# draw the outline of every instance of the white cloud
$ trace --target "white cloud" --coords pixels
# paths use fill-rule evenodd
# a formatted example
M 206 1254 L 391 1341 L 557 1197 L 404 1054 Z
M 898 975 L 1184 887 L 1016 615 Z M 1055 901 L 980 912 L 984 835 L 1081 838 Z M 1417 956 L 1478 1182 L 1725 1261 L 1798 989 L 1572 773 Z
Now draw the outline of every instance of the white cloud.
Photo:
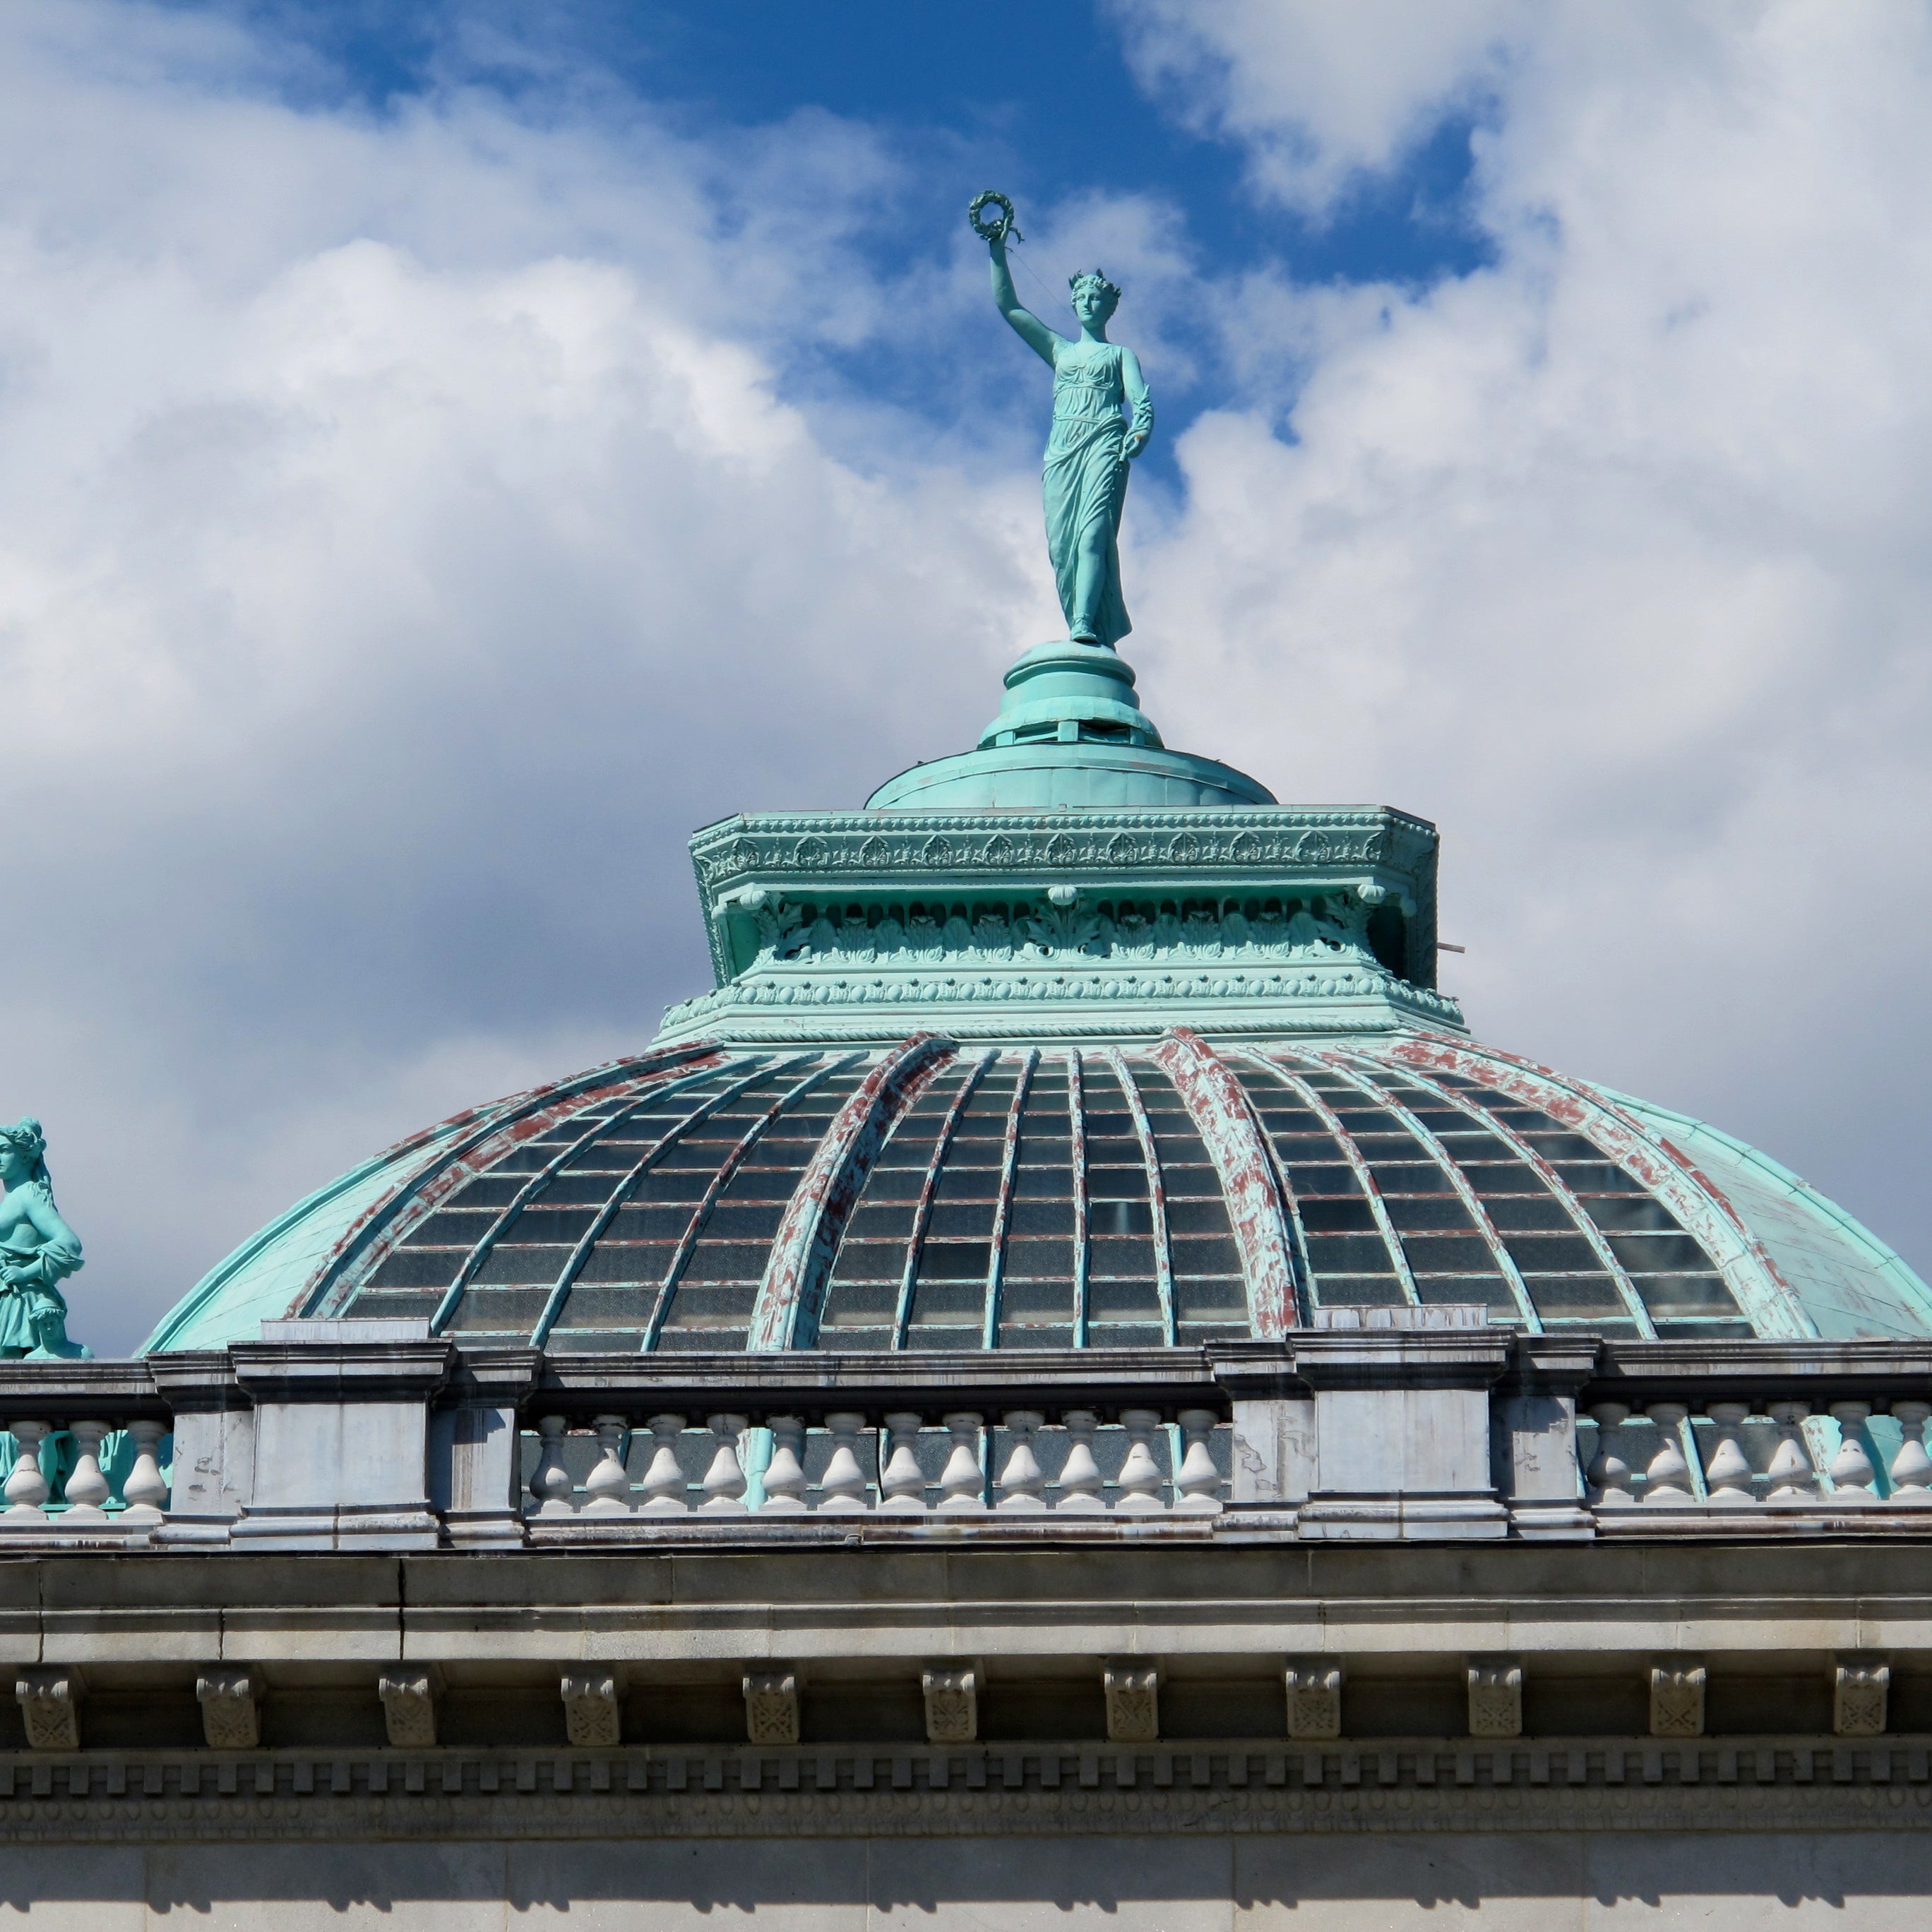
M 1478 110 L 1538 26 L 1538 0 L 1351 0 L 1345 7 L 1288 0 L 1108 0 L 1136 69 L 1145 82 L 1168 96 L 1194 127 L 1236 141 L 1246 150 L 1255 180 L 1267 193 L 1306 212 L 1319 214 L 1364 174 L 1388 170 L 1449 116 Z
M 884 291 L 824 255 L 891 162 L 858 131 L 812 117 L 720 152 L 666 135 L 645 116 L 538 117 L 456 90 L 386 118 L 278 104 L 258 46 L 196 16 L 67 3 L 10 10 L 0 35 L 0 674 L 14 934 L 2 1106 L 45 1118 L 63 1199 L 91 1255 L 74 1290 L 77 1333 L 124 1346 L 233 1240 L 322 1178 L 429 1117 L 647 1041 L 663 1004 L 704 984 L 704 952 L 682 843 L 692 825 L 740 807 L 856 802 L 906 746 L 932 755 L 993 704 L 994 668 L 1045 618 L 1051 590 L 1028 556 L 1025 471 L 909 442 L 877 411 L 855 459 L 831 454 L 778 377 L 788 350 L 877 328 Z
M 1311 199 L 1396 154 L 1450 101 L 1487 93 L 1471 209 L 1498 250 L 1494 268 L 1422 292 L 1306 290 L 1273 279 L 1225 292 L 1225 325 L 1254 400 L 1199 421 L 1186 440 L 1186 509 L 1145 544 L 1137 606 L 1163 723 L 1262 771 L 1285 794 L 1382 796 L 1438 818 L 1448 841 L 1446 935 L 1472 946 L 1447 972 L 1483 1035 L 1716 1118 L 1827 1186 L 1924 1267 L 1932 1256 L 1921 1070 L 1931 1039 L 1917 988 L 1932 933 L 1923 856 L 1929 818 L 1931 379 L 1922 321 L 1932 302 L 1932 26 L 1921 10 L 1786 1 L 1678 8 L 1193 6 L 1126 8 L 1160 61 L 1192 76 L 1197 111 L 1252 145 L 1264 183 Z M 1421 38 L 1351 106 L 1335 104 L 1400 26 Z M 1161 675 L 1206 637 L 1219 658 L 1215 682 Z M 1270 380 L 1270 362 L 1292 362 L 1304 388 Z
M 62 1197 L 92 1257 L 74 1288 L 79 1333 L 122 1346 L 236 1238 L 329 1174 L 437 1114 L 636 1045 L 706 970 L 682 840 L 691 826 L 737 806 L 848 805 L 900 763 L 956 748 L 993 705 L 998 664 L 1052 622 L 1031 467 L 1042 402 L 1018 358 L 973 378 L 958 433 L 914 423 L 836 358 L 916 355 L 958 370 L 962 314 L 983 328 L 983 262 L 872 274 L 846 247 L 901 165 L 863 130 L 817 114 L 712 145 L 589 88 L 520 109 L 456 83 L 381 116 L 327 105 L 287 51 L 182 10 L 65 0 L 0 20 L 0 772 L 15 928 L 1 1108 L 44 1116 Z M 1129 584 L 1144 690 L 1172 740 L 1234 758 L 1291 796 L 1383 796 L 1444 823 L 1453 981 L 1484 1035 L 1708 1114 L 1799 1166 L 1925 1262 L 1918 960 L 1926 948 L 1927 418 L 1928 30 L 1918 13 L 1882 8 L 1189 5 L 1120 5 L 1144 66 L 1253 157 L 1262 191 L 1317 212 L 1480 100 L 1474 205 L 1497 266 L 1428 292 L 1300 287 L 1277 272 L 1195 280 L 1172 210 L 1100 197 L 1028 223 L 1040 263 L 1096 256 L 1130 285 L 1122 324 L 1162 380 L 1219 368 L 1225 394 L 1184 437 L 1185 500 L 1137 484 Z

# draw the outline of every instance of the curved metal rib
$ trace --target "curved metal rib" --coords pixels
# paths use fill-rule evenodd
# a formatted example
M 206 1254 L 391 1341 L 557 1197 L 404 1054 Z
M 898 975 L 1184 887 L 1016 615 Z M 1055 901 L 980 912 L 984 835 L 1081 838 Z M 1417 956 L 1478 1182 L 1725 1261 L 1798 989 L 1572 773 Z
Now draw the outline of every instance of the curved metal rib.
M 1510 1293 L 1528 1332 L 1542 1333 L 1543 1323 L 1530 1298 L 1521 1273 L 1468 1178 L 1438 1137 L 1392 1093 L 1362 1076 L 1338 1051 L 1324 1051 L 1316 1056 L 1376 1104 L 1388 1110 L 1428 1150 L 1473 1220 Z
M 1088 1284 L 1090 1265 L 1090 1239 L 1088 1224 L 1082 1060 L 1078 1048 L 1069 1048 L 1063 1056 L 1067 1072 L 1072 1205 L 1073 1220 L 1073 1346 L 1082 1348 L 1088 1346 Z
M 472 1246 L 430 1319 L 430 1334 L 440 1334 L 450 1321 L 478 1270 L 526 1205 L 536 1198 L 563 1168 L 586 1148 L 607 1138 L 648 1104 L 709 1077 L 717 1070 L 715 1064 L 677 1078 L 653 1078 L 629 1096 L 629 1103 L 612 1114 L 600 1129 L 571 1143 L 526 1180 Z M 607 1092 L 598 1097 L 607 1101 L 612 1096 Z
M 704 1042 L 610 1063 L 546 1088 L 532 1090 L 457 1118 L 476 1120 L 473 1130 L 452 1145 L 442 1147 L 400 1188 L 387 1193 L 345 1232 L 311 1276 L 296 1305 L 304 1316 L 334 1315 L 409 1231 L 508 1152 L 596 1102 L 627 1096 L 662 1082 L 675 1070 L 702 1061 L 706 1071 L 714 1070 L 725 1057 L 714 1042 Z M 387 1246 L 376 1248 L 377 1238 L 387 1232 Z
M 904 1349 L 920 1257 L 940 1177 L 960 1118 L 969 1100 L 997 1056 L 984 1051 L 968 1064 L 964 1078 L 941 1121 L 916 1205 L 895 1312 L 892 1346 L 896 1350 Z
M 1367 1198 L 1377 1228 L 1383 1239 L 1405 1298 L 1408 1305 L 1420 1306 L 1420 1298 L 1409 1264 L 1370 1166 L 1352 1136 L 1318 1092 L 1279 1059 L 1253 1049 L 1241 1049 L 1242 1055 L 1276 1079 L 1319 1118 L 1341 1151 Z M 1319 1301 L 1319 1277 L 1310 1264 L 1310 1299 Z
M 958 1050 L 955 1042 L 943 1036 L 920 1032 L 886 1054 L 847 1100 L 820 1143 L 785 1208 L 760 1286 L 746 1346 L 748 1352 L 762 1352 L 808 1345 L 813 1338 L 824 1284 L 843 1226 L 880 1147 L 898 1117 Z
M 1459 1046 L 1462 1065 L 1453 1068 L 1498 1091 L 1526 1101 L 1589 1139 L 1656 1195 L 1712 1259 L 1745 1317 L 1761 1336 L 1804 1339 L 1816 1336 L 1816 1324 L 1756 1235 L 1725 1195 L 1690 1160 L 1654 1138 L 1604 1094 L 1579 1082 L 1497 1048 Z M 1410 1064 L 1406 1052 L 1390 1056 Z
M 1257 1339 L 1279 1340 L 1294 1324 L 1299 1305 L 1294 1268 L 1286 1232 L 1285 1208 L 1272 1160 L 1248 1099 L 1225 1064 L 1203 1039 L 1188 1029 L 1176 1028 L 1164 1034 L 1150 1056 L 1168 1076 L 1214 1165 L 1241 1259 L 1247 1292 L 1251 1330 Z
M 764 1080 L 781 1077 L 813 1057 L 802 1053 L 782 1062 L 764 1061 L 742 1078 L 730 1083 L 718 1094 L 706 1099 L 662 1136 L 620 1179 L 574 1246 L 553 1286 L 530 1338 L 530 1346 L 543 1348 L 590 1252 L 604 1233 L 619 1209 L 628 1202 L 641 1178 L 698 1126 Z
M 1002 1162 L 989 1251 L 982 1329 L 982 1346 L 989 1350 L 997 1346 L 1005 1250 L 1019 1148 L 1022 1110 L 1040 1056 L 1037 1048 L 1028 1048 L 1022 1056 L 1005 1128 Z
M 1109 1048 L 1102 1052 L 1117 1076 L 1142 1148 L 1148 1183 L 1157 1292 L 1162 1315 L 1164 1342 L 1172 1345 L 1177 1340 L 1175 1301 L 1169 1234 L 1166 1209 L 1165 1190 L 1159 1156 L 1142 1099 L 1125 1058 L 1118 1049 Z
M 720 1195 L 762 1136 L 802 1098 L 838 1072 L 850 1067 L 863 1056 L 855 1052 L 823 1061 L 784 1092 L 748 1128 L 720 1164 L 689 1218 L 686 1229 L 665 1268 L 652 1311 L 640 1344 L 639 1352 L 652 1352 L 665 1324 L 678 1283 Z

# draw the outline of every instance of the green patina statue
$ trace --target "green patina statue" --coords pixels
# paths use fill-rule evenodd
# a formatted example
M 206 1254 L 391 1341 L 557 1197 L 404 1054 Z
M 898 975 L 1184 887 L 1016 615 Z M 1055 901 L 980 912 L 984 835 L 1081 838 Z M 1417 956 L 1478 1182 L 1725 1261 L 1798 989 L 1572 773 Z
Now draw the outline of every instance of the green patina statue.
M 67 1304 L 56 1284 L 83 1265 L 80 1241 L 56 1208 L 44 1156 L 45 1140 L 39 1122 L 28 1117 L 10 1126 L 0 1126 L 0 1180 L 6 1189 L 0 1203 L 0 1358 L 89 1358 L 92 1351 L 67 1339 Z
M 1151 398 L 1133 351 L 1108 341 L 1106 330 L 1121 293 L 1097 268 L 1071 278 L 1072 306 L 1081 326 L 1078 337 L 1070 340 L 1046 326 L 1019 302 L 1006 258 L 1006 237 L 1017 235 L 1011 202 L 988 190 L 972 204 L 968 220 L 989 246 L 994 298 L 1010 326 L 1054 371 L 1053 419 L 1044 461 L 1044 501 L 1048 547 L 1071 640 L 1110 647 L 1132 629 L 1120 586 L 1118 539 L 1131 460 L 1144 449 L 1154 427 Z M 998 211 L 989 221 L 981 218 L 989 206 Z

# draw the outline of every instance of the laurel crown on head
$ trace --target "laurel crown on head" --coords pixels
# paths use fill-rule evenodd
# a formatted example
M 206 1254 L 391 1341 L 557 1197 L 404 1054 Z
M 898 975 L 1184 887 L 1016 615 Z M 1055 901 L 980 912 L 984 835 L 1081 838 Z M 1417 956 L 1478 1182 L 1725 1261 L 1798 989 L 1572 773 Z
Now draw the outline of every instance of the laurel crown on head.
M 1121 298 L 1121 290 L 1106 278 L 1103 272 L 1096 268 L 1076 272 L 1070 278 L 1070 290 L 1077 294 L 1084 285 L 1096 287 L 1106 302 L 1108 313 L 1111 314 Z

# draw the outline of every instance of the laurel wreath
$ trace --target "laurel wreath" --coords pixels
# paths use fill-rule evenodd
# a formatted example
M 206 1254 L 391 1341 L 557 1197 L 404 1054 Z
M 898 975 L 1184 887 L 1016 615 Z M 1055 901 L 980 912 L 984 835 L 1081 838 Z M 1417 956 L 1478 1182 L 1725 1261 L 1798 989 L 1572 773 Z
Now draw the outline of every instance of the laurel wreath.
M 990 190 L 981 192 L 970 204 L 968 212 L 969 222 L 976 234 L 988 242 L 1003 241 L 1010 236 L 1015 241 L 1024 239 L 1017 227 L 1014 205 L 1010 198 L 1000 193 Z M 990 226 L 982 222 L 982 212 L 990 206 L 999 211 Z

